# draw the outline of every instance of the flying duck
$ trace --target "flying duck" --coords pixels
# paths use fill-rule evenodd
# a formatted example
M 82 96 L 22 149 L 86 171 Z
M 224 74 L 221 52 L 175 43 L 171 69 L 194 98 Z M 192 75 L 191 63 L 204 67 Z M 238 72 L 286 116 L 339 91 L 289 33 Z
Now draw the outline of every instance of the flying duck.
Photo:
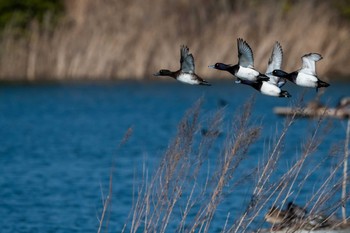
M 282 77 L 280 78 L 285 78 L 299 86 L 315 88 L 317 92 L 319 87 L 328 87 L 330 84 L 327 83 L 322 81 L 317 77 L 315 67 L 316 62 L 322 59 L 321 55 L 317 53 L 310 53 L 303 56 L 302 57 L 302 68 L 297 71 L 293 71 L 295 72 L 288 73 L 279 69 L 276 69 L 271 73 L 275 76 Z
M 153 75 L 156 76 L 169 76 L 181 82 L 194 85 L 205 85 L 210 86 L 211 84 L 204 80 L 202 78 L 195 74 L 195 68 L 194 59 L 193 55 L 189 53 L 189 48 L 186 46 L 182 45 L 180 51 L 181 56 L 180 61 L 180 69 L 176 71 L 172 72 L 172 71 L 166 69 L 162 69 L 158 72 Z
M 268 79 L 270 78 L 254 69 L 254 61 L 253 54 L 252 50 L 247 42 L 240 38 L 237 39 L 238 55 L 238 64 L 234 65 L 233 66 L 221 63 L 216 63 L 215 65 L 211 65 L 208 67 L 212 68 L 226 71 L 237 77 L 240 80 L 244 80 L 252 82 L 255 82 L 259 80 L 266 81 L 270 80 Z
M 252 87 L 258 91 L 265 95 L 279 97 L 284 97 L 288 98 L 292 96 L 287 92 L 288 91 L 282 90 L 277 86 L 266 81 L 258 80 L 254 82 L 245 80 L 237 80 L 236 83 L 239 83 L 251 86 Z
M 272 75 L 272 71 L 275 69 L 280 69 L 282 62 L 283 54 L 281 46 L 278 42 L 276 42 L 273 49 L 271 56 L 268 62 L 268 66 L 265 74 L 271 79 L 268 81 L 256 80 L 258 81 L 253 82 L 245 80 L 240 80 L 236 81 L 236 83 L 240 83 L 251 86 L 265 95 L 280 97 L 286 97 L 288 98 L 292 96 L 286 91 L 279 88 L 284 85 L 286 81 L 282 78 Z

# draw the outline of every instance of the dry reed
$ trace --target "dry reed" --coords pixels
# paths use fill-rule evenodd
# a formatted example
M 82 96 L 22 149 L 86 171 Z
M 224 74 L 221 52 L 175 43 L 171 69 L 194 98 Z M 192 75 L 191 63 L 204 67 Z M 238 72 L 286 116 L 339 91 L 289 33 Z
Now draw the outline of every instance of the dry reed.
M 323 76 L 349 75 L 349 65 L 350 37 L 349 22 L 340 17 L 332 2 L 326 1 L 297 1 L 292 4 L 288 1 L 265 1 L 261 3 L 254 1 L 232 1 L 226 0 L 218 1 L 210 0 L 203 2 L 199 0 L 189 1 L 162 1 L 146 0 L 141 2 L 136 0 L 126 1 L 105 0 L 101 1 L 87 0 L 66 0 L 67 15 L 55 29 L 50 28 L 48 23 L 38 26 L 34 21 L 29 29 L 29 36 L 19 38 L 13 35 L 10 25 L 2 35 L 0 41 L 0 78 L 9 80 L 76 79 L 151 78 L 153 72 L 161 68 L 179 69 L 179 48 L 180 44 L 187 44 L 196 59 L 197 73 L 204 77 L 227 77 L 226 74 L 207 69 L 208 65 L 218 61 L 232 63 L 237 61 L 235 38 L 242 37 L 248 41 L 254 51 L 256 67 L 263 72 L 266 68 L 267 63 L 274 41 L 280 41 L 284 50 L 284 59 L 283 68 L 288 71 L 299 68 L 302 55 L 311 52 L 317 52 L 322 54 L 324 58 L 317 67 L 321 79 L 327 79 Z M 49 13 L 45 22 L 51 21 Z
M 107 232 L 108 230 L 110 214 L 110 208 L 112 199 L 113 189 L 113 177 L 115 166 L 115 158 L 113 158 L 110 172 L 109 177 L 109 187 L 107 196 L 105 197 L 101 186 L 102 207 L 101 215 L 98 219 L 99 225 L 97 232 L 100 233 L 102 230 L 104 225 Z M 118 146 L 119 149 L 122 146 L 127 142 L 130 137 L 132 133 L 132 128 L 129 128 L 120 142 Z
M 271 142 L 269 148 L 265 153 L 266 157 L 246 176 L 240 170 L 241 163 L 248 157 L 250 147 L 258 140 L 261 129 L 261 125 L 255 123 L 250 119 L 251 109 L 255 101 L 251 99 L 242 107 L 238 109 L 232 122 L 232 126 L 228 129 L 226 139 L 221 143 L 222 151 L 215 159 L 219 162 L 213 171 L 207 168 L 213 163 L 208 156 L 210 149 L 217 140 L 223 123 L 223 114 L 225 109 L 218 110 L 207 122 L 209 127 L 205 135 L 198 134 L 202 123 L 200 115 L 201 101 L 189 110 L 179 125 L 177 134 L 169 146 L 156 172 L 149 175 L 148 168 L 144 168 L 143 184 L 137 189 L 136 197 L 130 216 L 124 227 L 123 232 L 166 232 L 170 231 L 183 232 L 211 232 L 214 224 L 213 220 L 219 206 L 225 198 L 227 193 L 235 192 L 239 185 L 248 181 L 247 185 L 252 187 L 251 193 L 245 209 L 241 214 L 235 214 L 234 220 L 230 218 L 231 213 L 227 213 L 227 217 L 220 232 L 251 232 L 253 227 L 264 225 L 261 217 L 270 205 L 279 205 L 282 209 L 289 200 L 295 200 L 304 188 L 311 175 L 315 174 L 330 157 L 334 158 L 338 155 L 342 155 L 343 151 L 330 150 L 329 156 L 326 155 L 311 168 L 306 166 L 330 130 L 330 126 L 326 123 L 322 117 L 316 121 L 309 136 L 307 136 L 295 161 L 290 161 L 290 166 L 279 177 L 276 173 L 277 164 L 284 151 L 284 142 L 287 133 L 296 121 L 295 115 L 285 120 L 284 127 Z M 350 197 L 348 194 L 340 198 L 336 198 L 341 191 L 343 181 L 337 178 L 345 159 L 340 159 L 322 182 L 320 186 L 314 189 L 304 207 L 308 209 L 310 215 L 325 213 L 332 217 Z M 302 224 L 291 230 L 302 229 L 306 224 Z M 255 183 L 250 181 L 252 177 L 256 177 Z M 297 106 L 303 105 L 298 101 Z M 261 231 L 262 227 L 254 230 Z

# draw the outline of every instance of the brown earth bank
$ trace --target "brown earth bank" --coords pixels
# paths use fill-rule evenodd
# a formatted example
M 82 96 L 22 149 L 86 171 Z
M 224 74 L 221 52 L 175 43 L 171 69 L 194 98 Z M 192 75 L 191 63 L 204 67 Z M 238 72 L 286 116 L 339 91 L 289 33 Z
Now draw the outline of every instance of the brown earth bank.
M 112 0 L 97 1 L 93 0 L 66 0 L 66 15 L 54 29 L 33 22 L 27 34 L 21 37 L 14 34 L 10 27 L 2 33 L 0 41 L 0 80 L 40 80 L 44 79 L 65 80 L 94 79 L 128 79 L 133 76 L 137 79 L 153 79 L 152 74 L 162 68 L 177 70 L 179 66 L 180 45 L 184 44 L 188 45 L 195 58 L 197 74 L 205 78 L 215 78 L 230 77 L 228 73 L 208 69 L 208 65 L 218 62 L 233 64 L 237 62 L 236 38 L 240 37 L 246 40 L 253 49 L 256 69 L 264 73 L 275 41 L 280 41 L 284 51 L 283 70 L 292 71 L 301 67 L 301 55 L 312 52 L 320 53 L 324 58 L 317 63 L 317 71 L 320 78 L 326 81 L 336 79 L 350 80 L 350 61 L 349 57 L 350 47 L 350 21 L 343 16 L 334 1 L 262 1 L 196 0 L 190 1 L 124 0 L 120 1 Z

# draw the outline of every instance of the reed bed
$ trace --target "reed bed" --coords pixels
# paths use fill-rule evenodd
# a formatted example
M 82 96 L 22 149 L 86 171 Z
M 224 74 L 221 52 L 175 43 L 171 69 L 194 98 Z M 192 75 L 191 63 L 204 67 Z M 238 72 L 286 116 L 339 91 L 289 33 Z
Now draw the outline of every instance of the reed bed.
M 250 99 L 246 104 L 238 108 L 233 115 L 232 123 L 226 131 L 224 140 L 219 140 L 220 133 L 223 129 L 224 115 L 227 115 L 225 108 L 219 109 L 204 120 L 201 111 L 202 101 L 198 101 L 193 108 L 189 109 L 179 125 L 177 135 L 170 143 L 158 167 L 153 172 L 144 167 L 141 185 L 136 187 L 133 206 L 122 232 L 213 232 L 215 226 L 215 232 L 261 232 L 266 226 L 263 217 L 271 206 L 278 206 L 282 208 L 290 201 L 296 200 L 303 191 L 306 185 L 314 186 L 313 192 L 306 195 L 310 198 L 301 205 L 307 209 L 310 215 L 323 214 L 332 217 L 336 215 L 340 216 L 341 208 L 345 207 L 350 197 L 348 193 L 340 196 L 343 180 L 339 179 L 344 163 L 344 155 L 348 147 L 343 152 L 342 145 L 329 145 L 329 152 L 319 150 L 319 146 L 328 134 L 332 127 L 332 122 L 328 122 L 321 117 L 310 126 L 310 134 L 306 135 L 296 157 L 290 160 L 287 168 L 281 171 L 278 164 L 284 152 L 286 135 L 296 121 L 295 115 L 285 119 L 284 125 L 280 130 L 276 130 L 276 135 L 266 141 L 266 149 L 260 153 L 252 156 L 250 150 L 260 139 L 260 133 L 263 128 L 259 121 L 250 119 L 254 99 Z M 249 187 L 250 192 L 246 194 L 245 207 L 238 213 L 227 213 L 226 219 L 215 218 L 218 209 L 225 199 L 237 195 L 242 187 Z M 323 171 L 324 175 L 321 179 L 321 185 L 310 184 L 310 179 L 331 158 L 333 165 L 330 171 Z M 256 159 L 256 165 L 246 172 L 243 163 L 252 157 Z M 221 151 L 213 158 L 209 156 L 215 143 L 220 143 Z M 321 153 L 325 155 L 320 160 L 312 161 L 314 153 Z M 108 198 L 104 205 L 102 217 L 108 208 Z M 205 134 L 200 133 L 203 126 L 208 126 Z M 301 100 L 294 104 L 301 107 Z M 345 176 L 345 183 L 350 182 Z M 335 228 L 343 223 L 339 222 Z M 300 225 L 300 230 L 305 226 Z M 345 141 L 346 145 L 350 142 Z
M 332 1 L 272 1 L 232 1 L 226 0 L 216 1 L 212 0 L 174 1 L 137 0 L 123 1 L 105 0 L 101 1 L 87 0 L 65 0 L 67 14 L 54 29 L 50 25 L 51 18 L 49 12 L 42 25 L 32 22 L 25 36 L 18 36 L 9 24 L 0 37 L 0 76 L 1 80 L 86 79 L 151 79 L 153 73 L 161 68 L 179 69 L 179 49 L 181 44 L 187 44 L 195 57 L 197 74 L 206 78 L 227 77 L 227 75 L 209 70 L 207 66 L 218 61 L 234 64 L 237 60 L 236 38 L 241 37 L 248 41 L 254 51 L 256 67 L 264 73 L 274 41 L 280 41 L 284 50 L 284 59 L 283 68 L 288 71 L 298 69 L 301 64 L 300 56 L 310 52 L 317 52 L 322 54 L 324 58 L 317 66 L 319 75 L 326 80 L 325 76 L 350 75 L 348 54 L 350 50 L 350 23 L 340 15 L 339 10 Z

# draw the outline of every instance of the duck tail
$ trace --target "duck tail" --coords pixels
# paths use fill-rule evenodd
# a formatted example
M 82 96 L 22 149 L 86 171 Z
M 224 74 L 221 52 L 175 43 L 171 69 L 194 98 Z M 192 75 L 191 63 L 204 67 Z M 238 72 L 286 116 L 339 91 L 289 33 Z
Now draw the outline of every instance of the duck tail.
M 317 82 L 316 92 L 318 92 L 318 89 L 321 87 L 327 87 L 331 85 L 323 81 L 319 80 Z
M 269 77 L 263 74 L 259 74 L 258 78 L 260 82 L 261 81 L 268 81 L 271 79 Z
M 323 81 L 319 80 L 318 79 L 317 85 L 318 89 L 320 87 L 327 87 L 331 85 Z
M 281 92 L 279 96 L 280 97 L 290 98 L 291 96 L 287 91 L 283 90 L 281 90 Z
M 208 82 L 204 80 L 203 79 L 200 83 L 200 85 L 210 86 L 212 85 Z

